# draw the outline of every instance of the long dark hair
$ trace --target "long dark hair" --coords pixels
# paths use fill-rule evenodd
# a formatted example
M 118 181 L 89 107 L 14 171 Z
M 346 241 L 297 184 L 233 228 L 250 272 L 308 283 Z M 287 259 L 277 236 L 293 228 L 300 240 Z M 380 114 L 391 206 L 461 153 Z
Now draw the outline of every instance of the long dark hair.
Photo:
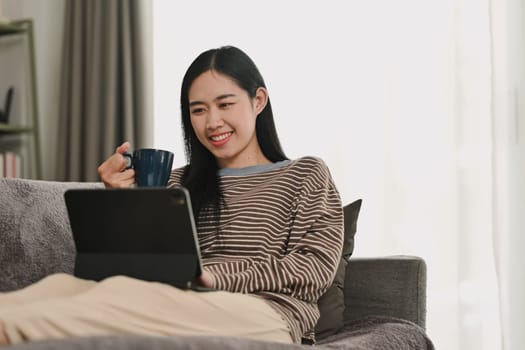
M 230 46 L 208 50 L 199 55 L 192 63 L 184 75 L 181 91 L 181 106 L 182 124 L 184 137 L 186 158 L 188 163 L 183 174 L 181 184 L 190 191 L 194 213 L 196 218 L 204 212 L 211 214 L 217 221 L 220 216 L 220 204 L 222 200 L 222 193 L 220 187 L 220 179 L 217 175 L 218 166 L 214 155 L 204 147 L 197 138 L 190 121 L 189 98 L 189 91 L 194 80 L 202 74 L 210 70 L 226 75 L 235 81 L 251 98 L 255 97 L 257 89 L 261 87 L 266 87 L 263 79 L 254 62 L 240 49 Z M 270 100 L 268 99 L 267 105 L 257 117 L 256 122 L 256 133 L 259 144 L 263 153 L 270 161 L 274 162 L 287 159 L 282 149 L 276 132 Z

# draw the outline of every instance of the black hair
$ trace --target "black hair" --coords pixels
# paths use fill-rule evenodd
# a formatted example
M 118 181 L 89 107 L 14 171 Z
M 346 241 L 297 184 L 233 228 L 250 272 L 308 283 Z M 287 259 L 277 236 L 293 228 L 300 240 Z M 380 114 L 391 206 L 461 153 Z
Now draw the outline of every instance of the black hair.
M 266 88 L 264 81 L 257 67 L 248 55 L 238 48 L 230 46 L 225 46 L 219 48 L 206 51 L 200 54 L 189 67 L 184 76 L 181 89 L 181 108 L 182 124 L 187 162 L 182 178 L 181 184 L 188 189 L 191 195 L 193 209 L 196 219 L 203 212 L 211 214 L 217 221 L 220 216 L 220 205 L 222 201 L 222 193 L 220 189 L 220 179 L 217 175 L 218 166 L 214 155 L 201 144 L 196 135 L 191 124 L 189 105 L 189 91 L 194 80 L 202 74 L 211 70 L 229 77 L 235 81 L 251 98 L 255 97 L 257 89 L 261 87 Z M 268 99 L 267 105 L 256 118 L 256 133 L 259 144 L 263 153 L 270 161 L 275 162 L 287 159 L 282 149 L 276 132 L 270 100 Z

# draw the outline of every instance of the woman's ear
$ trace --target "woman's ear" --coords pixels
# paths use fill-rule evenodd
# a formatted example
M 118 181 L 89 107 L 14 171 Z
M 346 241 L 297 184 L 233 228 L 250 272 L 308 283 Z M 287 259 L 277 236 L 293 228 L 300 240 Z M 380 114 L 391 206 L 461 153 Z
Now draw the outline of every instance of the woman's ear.
M 256 93 L 254 99 L 254 108 L 256 112 L 256 115 L 258 115 L 263 111 L 266 106 L 268 102 L 268 93 L 267 89 L 263 87 L 259 87 L 256 91 Z

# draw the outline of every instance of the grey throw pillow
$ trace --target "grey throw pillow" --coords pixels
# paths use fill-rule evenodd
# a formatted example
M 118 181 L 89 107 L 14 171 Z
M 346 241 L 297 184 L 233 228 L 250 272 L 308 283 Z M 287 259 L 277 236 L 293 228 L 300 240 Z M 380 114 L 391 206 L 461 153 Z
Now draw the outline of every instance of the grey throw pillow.
M 354 238 L 357 227 L 357 221 L 362 202 L 363 200 L 359 199 L 343 207 L 344 215 L 344 241 L 341 259 L 332 285 L 318 301 L 318 305 L 320 313 L 320 317 L 315 328 L 316 339 L 320 340 L 334 334 L 343 327 L 344 299 L 344 283 L 347 263 L 353 252 L 354 248 Z

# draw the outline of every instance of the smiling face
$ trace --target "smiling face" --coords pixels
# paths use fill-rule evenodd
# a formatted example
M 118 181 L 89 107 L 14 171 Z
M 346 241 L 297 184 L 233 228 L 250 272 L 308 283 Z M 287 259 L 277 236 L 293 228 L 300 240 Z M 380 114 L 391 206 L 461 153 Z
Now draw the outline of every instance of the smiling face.
M 257 116 L 264 108 L 268 100 L 267 90 L 262 87 L 258 88 L 255 97 L 251 98 L 236 82 L 227 76 L 217 72 L 209 70 L 197 77 L 193 82 L 189 90 L 189 108 L 191 124 L 199 141 L 215 156 L 219 168 L 239 168 L 271 162 L 263 154 L 258 142 L 255 129 Z

